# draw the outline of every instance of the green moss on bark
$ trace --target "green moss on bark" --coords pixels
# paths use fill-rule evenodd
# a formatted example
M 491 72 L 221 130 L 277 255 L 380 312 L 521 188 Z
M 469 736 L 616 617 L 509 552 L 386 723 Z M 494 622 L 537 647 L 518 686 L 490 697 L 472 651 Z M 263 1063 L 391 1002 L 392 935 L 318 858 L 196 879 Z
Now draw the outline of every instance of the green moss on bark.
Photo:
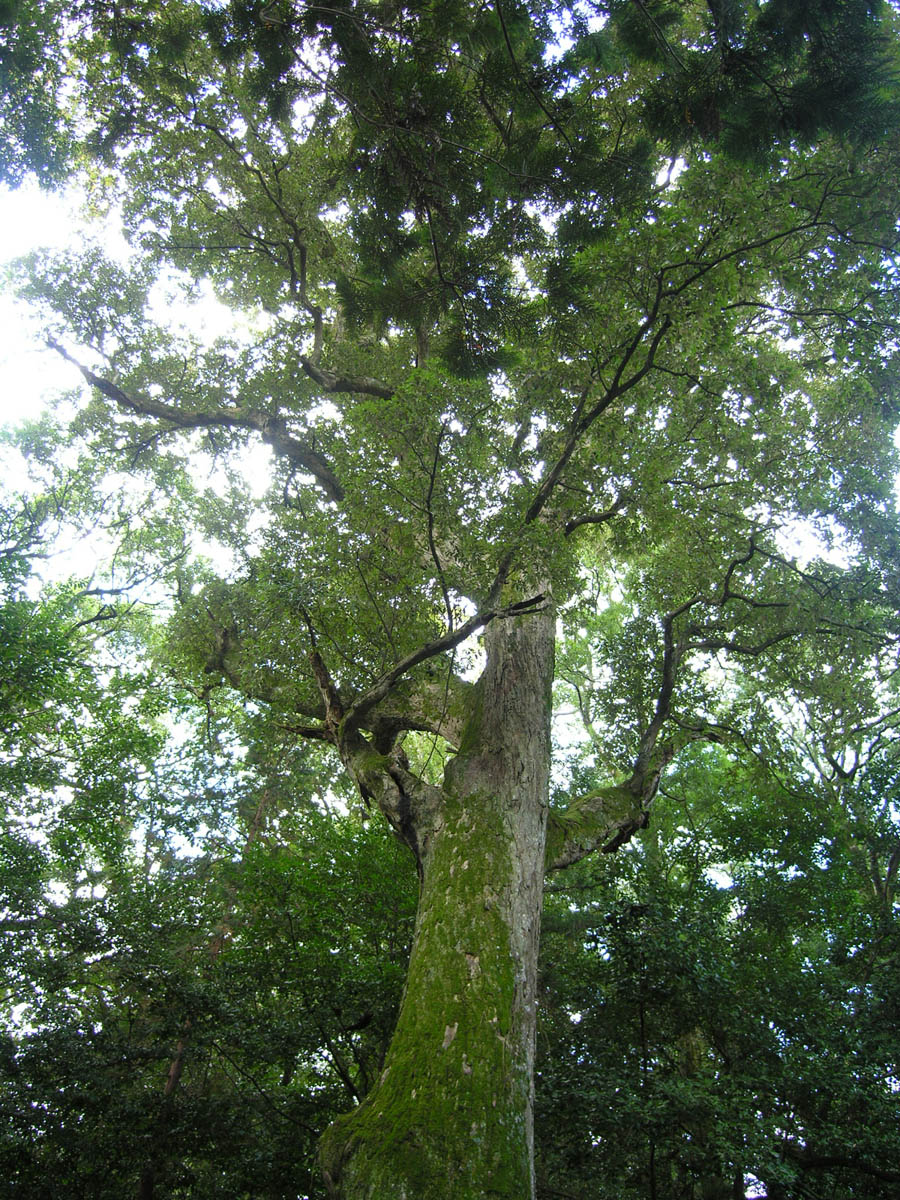
M 430 814 L 417 927 L 403 1004 L 382 1076 L 363 1104 L 329 1129 L 322 1141 L 321 1161 L 333 1195 L 341 1200 L 529 1200 L 533 1195 L 532 1148 L 532 1092 L 538 939 L 544 863 L 550 748 L 549 701 L 553 670 L 554 615 L 549 607 L 520 620 L 491 624 L 485 636 L 488 664 L 469 701 L 469 712 L 456 757 L 446 767 L 441 805 Z
M 376 1089 L 358 1109 L 337 1121 L 322 1139 L 321 1163 L 335 1193 L 345 1200 L 483 1200 L 487 1197 L 521 1200 L 530 1194 L 530 1167 L 525 1126 L 528 1116 L 530 1083 L 521 1044 L 531 1033 L 517 1006 L 521 985 L 510 940 L 508 892 L 515 884 L 510 832 L 500 808 L 490 797 L 447 798 L 444 826 L 429 858 L 406 993 L 391 1051 Z
M 549 869 L 568 853 L 573 861 L 596 849 L 602 849 L 607 842 L 613 842 L 623 829 L 629 829 L 643 820 L 643 811 L 639 801 L 626 786 L 612 785 L 595 793 L 576 799 L 564 810 L 554 810 L 549 814 L 546 849 L 546 862 Z

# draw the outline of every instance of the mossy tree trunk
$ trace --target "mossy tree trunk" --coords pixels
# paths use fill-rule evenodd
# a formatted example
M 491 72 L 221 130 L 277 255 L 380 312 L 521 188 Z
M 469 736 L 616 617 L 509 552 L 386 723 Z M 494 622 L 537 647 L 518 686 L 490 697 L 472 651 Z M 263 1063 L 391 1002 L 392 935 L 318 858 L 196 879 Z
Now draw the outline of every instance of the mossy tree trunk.
M 330 1127 L 322 1141 L 322 1166 L 331 1194 L 344 1200 L 476 1200 L 489 1197 L 525 1200 L 534 1193 L 532 1116 L 537 960 L 547 827 L 550 748 L 550 693 L 553 674 L 554 615 L 550 607 L 526 617 L 494 622 L 486 633 L 487 663 L 456 755 L 446 771 L 440 804 L 427 829 L 416 830 L 423 878 L 416 931 L 403 1005 L 381 1077 L 363 1104 Z
M 666 649 L 655 714 L 642 736 L 630 778 L 572 800 L 565 810 L 549 811 L 550 720 L 556 614 L 547 601 L 524 616 L 495 619 L 486 629 L 487 665 L 472 695 L 456 753 L 446 769 L 442 789 L 417 781 L 397 751 L 375 758 L 335 702 L 344 759 L 365 795 L 376 796 L 386 816 L 417 856 L 422 889 L 407 984 L 397 1026 L 380 1078 L 362 1105 L 330 1126 L 321 1143 L 321 1166 L 331 1195 L 340 1200 L 525 1200 L 533 1196 L 533 1080 L 539 929 L 544 875 L 598 851 L 614 851 L 642 828 L 661 773 L 681 745 L 699 738 L 716 740 L 718 731 L 700 722 L 661 739 L 684 646 L 673 637 L 673 622 L 689 605 L 664 617 Z

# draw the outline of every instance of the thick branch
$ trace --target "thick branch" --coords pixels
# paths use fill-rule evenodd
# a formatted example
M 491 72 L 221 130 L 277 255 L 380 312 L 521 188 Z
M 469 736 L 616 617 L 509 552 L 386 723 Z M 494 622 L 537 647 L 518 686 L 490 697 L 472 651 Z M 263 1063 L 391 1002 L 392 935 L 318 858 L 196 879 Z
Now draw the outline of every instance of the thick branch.
M 306 374 L 327 393 L 367 394 L 390 400 L 394 393 L 394 389 L 380 381 L 366 376 L 344 376 L 321 368 L 309 357 L 301 357 L 300 361 Z
M 573 800 L 564 811 L 551 811 L 548 824 L 546 867 L 547 872 L 564 868 L 595 852 L 609 853 L 617 850 L 648 824 L 650 805 L 656 793 L 663 770 L 685 746 L 699 740 L 717 742 L 722 740 L 722 730 L 702 722 L 696 726 L 681 726 L 663 742 L 654 742 L 654 749 L 645 762 L 637 764 L 630 778 Z
M 675 622 L 701 600 L 694 596 L 663 618 L 664 649 L 661 679 L 654 714 L 642 738 L 630 777 L 618 784 L 609 786 L 573 801 L 565 811 L 551 813 L 548 828 L 547 871 L 565 867 L 598 850 L 605 852 L 616 850 L 647 824 L 649 807 L 656 793 L 662 772 L 682 748 L 697 740 L 722 741 L 722 730 L 703 721 L 695 725 L 680 724 L 662 741 L 659 736 L 670 717 L 678 671 L 689 644 L 687 636 L 675 639 Z
M 666 315 L 654 333 L 643 362 L 631 375 L 625 378 L 625 373 L 638 349 L 656 322 L 658 314 L 658 297 L 657 303 L 645 321 L 639 327 L 624 353 L 611 383 L 602 396 L 588 411 L 584 411 L 586 400 L 594 381 L 593 375 L 580 396 L 575 417 L 565 444 L 558 458 L 541 485 L 525 516 L 525 522 L 530 523 L 537 519 L 547 503 L 586 431 L 613 403 L 638 384 L 652 369 L 662 339 L 672 324 L 670 316 Z
M 792 628 L 764 639 L 758 643 L 744 643 L 724 638 L 706 638 L 692 643 L 694 649 L 714 651 L 724 651 L 745 657 L 758 657 L 773 646 L 804 632 L 803 628 Z M 697 629 L 692 629 L 693 635 L 701 631 Z
M 382 753 L 388 752 L 403 733 L 409 731 L 429 733 L 442 738 L 452 745 L 456 746 L 466 717 L 468 700 L 473 686 L 456 676 L 448 665 L 447 669 L 424 674 L 418 678 L 396 678 L 383 699 L 388 703 L 367 705 L 365 712 L 354 711 L 354 721 L 347 727 L 372 735 L 373 745 Z M 303 738 L 337 745 L 342 733 L 346 707 L 320 653 L 311 620 L 307 617 L 312 649 L 308 657 L 320 700 L 298 704 L 296 696 L 291 699 L 290 715 L 279 721 L 279 727 Z M 209 615 L 215 626 L 215 641 L 205 667 L 205 673 L 220 676 L 237 691 L 280 712 L 284 712 L 285 699 L 283 686 L 276 682 L 270 686 L 254 676 L 252 688 L 245 687 L 238 668 L 240 635 L 234 626 L 222 627 L 210 611 Z
M 580 527 L 590 524 L 597 525 L 606 523 L 613 519 L 624 507 L 630 498 L 631 492 L 623 492 L 608 508 L 598 513 L 584 515 L 569 521 L 565 526 L 565 533 L 567 537 Z
M 408 679 L 393 690 L 386 704 L 381 705 L 363 721 L 362 729 L 371 729 L 378 740 L 381 725 L 387 724 L 399 731 L 410 729 L 436 734 L 453 746 L 458 746 L 463 726 L 468 715 L 468 707 L 474 685 L 459 678 L 447 665 L 447 669 L 434 673 L 433 677 Z
M 686 638 L 675 639 L 673 630 L 676 619 L 699 602 L 699 597 L 694 597 L 666 615 L 663 622 L 664 648 L 662 678 L 654 715 L 642 738 L 630 785 L 637 793 L 643 793 L 645 777 L 654 761 L 658 737 L 669 715 L 678 670 L 688 645 Z
M 440 461 L 441 444 L 446 430 L 446 422 L 442 423 L 436 442 L 430 473 L 428 492 L 426 498 L 427 530 L 430 553 L 435 566 L 442 591 L 447 619 L 448 632 L 452 632 L 454 625 L 453 610 L 440 557 L 434 535 L 434 529 L 435 523 L 433 505 L 433 498 Z
M 419 872 L 442 802 L 442 791 L 414 775 L 397 736 L 399 730 L 383 718 L 374 723 L 374 737 L 370 740 L 360 732 L 359 723 L 346 720 L 344 705 L 325 663 L 317 649 L 313 647 L 309 659 L 325 708 L 324 735 L 336 746 L 342 762 L 356 785 L 365 803 L 375 802 L 399 836 L 413 851 Z
M 551 811 L 548 824 L 545 864 L 547 872 L 564 868 L 597 851 L 612 852 L 628 841 L 640 829 L 646 826 L 649 818 L 648 812 L 641 800 L 634 795 L 626 784 L 610 786 L 576 799 L 564 811 Z
M 282 418 L 253 410 L 221 409 L 205 412 L 190 412 L 150 397 L 130 395 L 114 383 L 96 374 L 78 361 L 54 340 L 48 338 L 48 345 L 78 369 L 88 384 L 95 388 L 127 412 L 164 421 L 179 429 L 188 430 L 216 427 L 257 431 L 279 456 L 285 457 L 300 469 L 312 475 L 332 501 L 340 502 L 344 495 L 341 484 L 321 455 L 289 433 Z
M 344 708 L 323 659 L 317 649 L 313 649 L 309 656 L 311 667 L 325 707 L 325 727 L 337 743 L 340 734 L 341 725 L 344 715 Z
M 882 1168 L 864 1161 L 860 1156 L 849 1154 L 816 1154 L 786 1141 L 781 1144 L 783 1154 L 802 1169 L 809 1170 L 848 1169 L 857 1171 L 885 1182 L 900 1182 L 900 1171 Z
M 454 648 L 494 619 L 526 614 L 542 605 L 546 598 L 542 592 L 535 596 L 502 609 L 490 607 L 476 614 L 460 626 L 437 639 L 425 644 L 406 656 L 381 676 L 365 694 L 355 700 L 348 708 L 344 723 L 347 728 L 359 728 L 366 715 L 387 696 L 398 681 L 416 666 L 429 659 Z
M 397 742 L 388 753 L 380 753 L 362 734 L 351 730 L 342 737 L 339 748 L 342 760 L 366 802 L 374 801 L 401 840 L 412 850 L 420 876 L 423 862 L 442 810 L 444 797 L 442 790 L 413 774 L 401 745 Z

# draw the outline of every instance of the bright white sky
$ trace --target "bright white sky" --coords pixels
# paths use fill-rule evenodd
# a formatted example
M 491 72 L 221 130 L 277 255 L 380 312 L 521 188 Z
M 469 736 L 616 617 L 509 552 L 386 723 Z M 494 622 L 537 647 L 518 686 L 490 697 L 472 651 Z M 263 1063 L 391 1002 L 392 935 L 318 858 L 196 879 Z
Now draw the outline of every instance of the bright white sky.
M 74 369 L 42 345 L 36 321 L 29 319 L 23 305 L 0 291 L 0 422 L 10 425 L 38 415 L 44 406 L 47 393 L 70 388 L 79 382 Z M 0 271 L 12 260 L 42 246 L 62 247 L 71 242 L 73 233 L 79 224 L 72 205 L 61 195 L 48 195 L 27 184 L 15 192 L 0 188 Z
M 40 416 L 54 395 L 84 386 L 78 369 L 45 346 L 40 325 L 24 304 L 3 291 L 4 272 L 11 261 L 38 249 L 71 247 L 87 228 L 78 211 L 83 196 L 41 193 L 38 188 L 27 185 L 14 192 L 0 187 L 0 426 L 14 425 Z M 194 307 L 174 304 L 160 296 L 160 319 L 175 317 L 194 332 L 210 338 L 234 330 L 234 316 L 209 293 Z M 103 542 L 60 548 L 54 558 L 54 574 L 83 573 L 89 560 L 105 558 Z M 253 491 L 261 495 L 268 485 L 271 473 L 271 449 L 260 441 L 244 453 L 244 474 Z M 6 486 L 28 490 L 24 467 L 17 455 L 4 453 L 0 465 Z M 196 549 L 226 573 L 232 557 L 222 549 L 198 538 Z M 215 466 L 207 473 L 201 471 L 196 481 L 199 487 L 217 487 L 219 468 Z M 108 250 L 128 252 L 115 227 L 110 228 Z M 96 224 L 90 233 L 97 235 Z M 15 477 L 20 468 L 21 479 Z

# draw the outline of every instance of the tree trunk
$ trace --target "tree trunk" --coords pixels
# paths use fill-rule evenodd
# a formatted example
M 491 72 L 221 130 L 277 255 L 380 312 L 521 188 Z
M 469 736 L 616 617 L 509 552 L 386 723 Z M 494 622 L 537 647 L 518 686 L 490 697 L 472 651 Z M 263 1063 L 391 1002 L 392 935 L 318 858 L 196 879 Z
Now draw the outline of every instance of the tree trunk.
M 546 841 L 550 744 L 550 707 L 555 619 L 550 608 L 526 617 L 493 622 L 486 634 L 487 661 L 457 755 L 446 770 L 441 813 L 419 843 L 424 846 L 419 911 L 404 999 L 383 1072 L 365 1102 L 331 1126 L 322 1139 L 321 1162 L 330 1194 L 343 1200 L 525 1200 L 533 1195 L 533 1082 L 537 959 Z

